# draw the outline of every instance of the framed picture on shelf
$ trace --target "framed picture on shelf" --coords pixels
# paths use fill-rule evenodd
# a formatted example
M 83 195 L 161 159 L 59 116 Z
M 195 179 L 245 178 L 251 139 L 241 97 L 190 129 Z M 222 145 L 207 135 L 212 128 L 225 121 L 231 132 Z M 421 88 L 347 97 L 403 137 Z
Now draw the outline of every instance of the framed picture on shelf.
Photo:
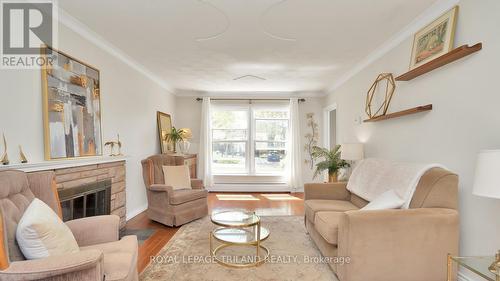
M 434 21 L 416 33 L 414 37 L 410 66 L 410 70 L 415 68 L 451 51 L 453 47 L 457 16 L 458 14 L 458 5 L 453 8 Z
M 49 47 L 41 47 L 41 55 L 50 59 L 45 59 L 46 64 L 42 68 L 43 117 L 45 156 L 45 160 L 64 159 L 102 155 L 101 103 L 100 94 L 100 77 L 99 70 L 67 54 Z
M 161 153 L 166 153 L 173 152 L 173 144 L 170 142 L 166 140 L 166 136 L 171 132 L 172 128 L 172 122 L 171 117 L 169 114 L 158 111 L 157 114 L 157 120 L 158 132 L 160 143 Z

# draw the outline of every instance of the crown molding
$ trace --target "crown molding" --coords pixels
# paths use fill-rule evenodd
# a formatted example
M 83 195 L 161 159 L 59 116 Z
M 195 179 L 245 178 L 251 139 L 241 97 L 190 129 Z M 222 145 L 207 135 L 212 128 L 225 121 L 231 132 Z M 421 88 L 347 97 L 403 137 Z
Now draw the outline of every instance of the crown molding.
M 351 69 L 334 82 L 333 86 L 326 91 L 327 94 L 337 89 L 357 74 L 396 47 L 408 38 L 414 35 L 419 30 L 424 27 L 450 9 L 454 6 L 458 4 L 460 0 L 439 0 L 414 19 L 411 23 L 406 26 L 401 30 L 359 62 Z
M 289 92 L 269 91 L 235 92 L 231 91 L 225 92 L 209 92 L 199 91 L 179 90 L 175 92 L 178 97 L 200 97 L 223 98 L 270 98 L 268 99 L 277 98 L 295 98 L 293 97 L 302 98 L 320 98 L 325 96 L 324 92 L 316 91 L 309 91 Z
M 169 84 L 140 63 L 128 55 L 123 51 L 96 33 L 86 25 L 75 18 L 65 11 L 60 7 L 58 7 L 59 13 L 58 18 L 59 22 L 76 33 L 110 54 L 145 76 L 170 93 L 174 95 L 174 89 L 168 85 Z

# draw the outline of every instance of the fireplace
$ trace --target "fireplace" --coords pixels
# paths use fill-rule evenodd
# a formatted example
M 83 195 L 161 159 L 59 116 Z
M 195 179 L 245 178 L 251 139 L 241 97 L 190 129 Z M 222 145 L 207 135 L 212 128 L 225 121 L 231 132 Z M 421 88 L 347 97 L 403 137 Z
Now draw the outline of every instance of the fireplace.
M 110 179 L 105 180 L 68 189 L 62 189 L 58 191 L 60 201 L 62 209 L 63 217 L 64 221 L 100 215 L 110 215 L 111 191 L 111 187 L 112 183 Z

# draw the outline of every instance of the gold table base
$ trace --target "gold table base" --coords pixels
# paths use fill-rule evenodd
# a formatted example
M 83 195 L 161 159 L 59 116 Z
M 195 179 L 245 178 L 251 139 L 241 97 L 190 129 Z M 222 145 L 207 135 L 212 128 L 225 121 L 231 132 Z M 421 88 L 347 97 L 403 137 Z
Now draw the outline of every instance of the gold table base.
M 269 249 L 260 243 L 268 238 L 269 234 L 261 239 L 261 224 L 259 219 L 255 224 L 249 225 L 225 227 L 217 228 L 210 232 L 209 236 L 210 252 L 211 257 L 218 263 L 224 266 L 236 268 L 242 268 L 255 267 L 260 265 L 264 263 L 269 257 L 270 253 Z M 234 263 L 226 262 L 217 257 L 217 253 L 221 250 L 228 247 L 249 247 L 255 247 L 256 253 L 254 262 L 242 263 Z M 244 242 L 233 242 L 218 238 L 216 235 L 216 232 L 224 229 L 237 229 L 245 231 L 249 231 L 244 229 L 246 227 L 252 227 L 254 231 L 255 239 L 254 241 Z M 214 249 L 213 246 L 213 239 L 222 243 Z M 262 259 L 260 256 L 260 250 L 264 250 L 266 254 Z
M 258 266 L 262 264 L 268 259 L 270 252 L 268 248 L 262 245 L 257 246 L 256 244 L 254 245 L 224 244 L 222 244 L 212 250 L 212 246 L 211 249 L 211 254 L 213 259 L 218 263 L 224 266 L 236 268 L 243 268 L 254 267 Z M 260 256 L 255 256 L 255 262 L 243 263 L 232 263 L 226 262 L 218 258 L 217 255 L 218 251 L 228 247 L 241 247 L 243 246 L 254 246 L 258 247 L 266 252 L 266 254 L 264 258 L 260 258 Z

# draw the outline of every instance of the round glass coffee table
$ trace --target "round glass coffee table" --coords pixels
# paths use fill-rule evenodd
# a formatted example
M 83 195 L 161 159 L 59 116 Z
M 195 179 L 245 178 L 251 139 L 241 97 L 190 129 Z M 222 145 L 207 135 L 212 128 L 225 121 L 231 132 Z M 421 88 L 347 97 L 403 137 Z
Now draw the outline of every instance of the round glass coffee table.
M 217 226 L 210 234 L 209 238 L 210 242 L 210 254 L 215 261 L 224 266 L 241 268 L 257 266 L 265 262 L 268 259 L 270 250 L 260 243 L 269 237 L 270 233 L 268 229 L 261 226 L 261 221 L 259 216 L 252 212 L 236 211 L 224 211 L 226 212 L 213 213 L 211 216 L 212 223 Z M 223 249 L 230 247 L 255 247 L 255 255 L 246 262 L 234 262 L 225 260 L 218 256 L 218 252 Z M 214 239 L 222 244 L 213 249 L 213 241 Z M 262 250 L 266 253 L 262 258 L 260 255 Z

